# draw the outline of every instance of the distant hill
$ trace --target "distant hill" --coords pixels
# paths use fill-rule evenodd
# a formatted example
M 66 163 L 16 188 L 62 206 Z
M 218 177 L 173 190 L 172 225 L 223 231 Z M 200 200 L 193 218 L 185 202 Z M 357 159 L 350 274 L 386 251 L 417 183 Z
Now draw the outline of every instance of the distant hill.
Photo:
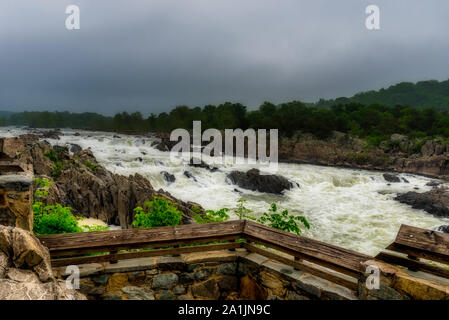
M 383 88 L 377 91 L 368 91 L 359 93 L 349 98 L 343 97 L 335 99 L 326 100 L 322 99 L 315 103 L 310 104 L 319 108 L 328 107 L 337 104 L 343 104 L 353 102 L 361 103 L 368 105 L 376 103 L 389 106 L 404 105 L 420 108 L 424 108 L 433 107 L 442 110 L 449 110 L 449 80 L 440 82 L 436 80 L 430 80 L 428 81 L 420 81 L 415 84 L 410 82 L 402 82 L 385 89 Z
M 14 115 L 14 112 L 8 111 L 0 111 L 0 118 L 3 118 L 8 119 L 13 113 Z

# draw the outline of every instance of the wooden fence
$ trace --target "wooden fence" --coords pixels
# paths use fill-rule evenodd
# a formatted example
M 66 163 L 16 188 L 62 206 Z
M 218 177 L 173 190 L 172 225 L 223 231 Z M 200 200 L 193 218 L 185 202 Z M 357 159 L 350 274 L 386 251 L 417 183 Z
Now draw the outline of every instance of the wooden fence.
M 357 280 L 362 272 L 360 263 L 372 259 L 372 257 L 309 238 L 278 230 L 247 220 L 239 220 L 219 223 L 180 225 L 182 226 L 145 229 L 132 229 L 40 236 L 39 240 L 50 249 L 53 267 L 91 263 L 109 262 L 113 263 L 119 260 L 168 255 L 178 255 L 184 253 L 243 248 L 262 255 L 285 264 L 355 290 L 357 286 Z M 101 255 L 85 255 L 94 253 Z

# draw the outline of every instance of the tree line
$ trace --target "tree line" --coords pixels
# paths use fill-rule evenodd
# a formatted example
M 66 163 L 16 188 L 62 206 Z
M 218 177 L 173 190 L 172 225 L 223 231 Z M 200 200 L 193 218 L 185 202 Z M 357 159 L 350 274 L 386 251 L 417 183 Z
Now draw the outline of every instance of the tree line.
M 431 108 L 424 109 L 398 105 L 392 107 L 379 104 L 371 104 L 367 105 L 353 102 L 342 104 L 336 104 L 329 107 L 319 108 L 305 104 L 299 101 L 293 101 L 276 105 L 265 101 L 257 110 L 249 110 L 243 104 L 227 102 L 219 105 L 208 105 L 201 107 L 178 106 L 169 112 L 163 112 L 157 115 L 152 113 L 146 118 L 139 112 L 130 113 L 126 112 L 119 113 L 112 117 L 102 115 L 94 113 L 46 112 L 24 112 L 12 114 L 7 118 L 0 118 L 0 125 L 28 126 L 38 128 L 70 128 L 143 133 L 142 132 L 158 131 L 169 132 L 177 128 L 191 129 L 193 120 L 202 120 L 202 129 L 215 128 L 220 130 L 240 128 L 269 129 L 278 129 L 281 136 L 290 137 L 296 132 L 310 133 L 320 138 L 327 138 L 334 130 L 380 142 L 393 133 L 399 133 L 414 137 L 437 136 L 449 137 L 449 115 L 448 111 Z

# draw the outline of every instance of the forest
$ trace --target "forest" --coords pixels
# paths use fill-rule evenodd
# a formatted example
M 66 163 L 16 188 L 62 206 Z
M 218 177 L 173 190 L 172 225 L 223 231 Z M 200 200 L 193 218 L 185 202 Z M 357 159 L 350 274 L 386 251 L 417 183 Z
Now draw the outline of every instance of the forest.
M 230 128 L 278 129 L 280 135 L 290 137 L 296 132 L 310 133 L 320 138 L 326 138 L 335 130 L 367 139 L 375 144 L 379 143 L 393 133 L 405 134 L 411 137 L 438 136 L 449 137 L 449 111 L 432 108 L 417 108 L 399 105 L 393 107 L 377 104 L 366 105 L 359 103 L 336 104 L 330 107 L 320 108 L 310 106 L 298 101 L 293 101 L 277 105 L 265 101 L 257 110 L 248 110 L 246 106 L 239 103 L 226 102 L 217 106 L 209 105 L 198 107 L 179 106 L 167 113 L 151 114 L 147 117 L 138 112 L 131 113 L 123 112 L 110 117 L 94 113 L 46 112 L 24 112 L 12 114 L 7 118 L 0 118 L 0 125 L 7 125 L 28 126 L 38 128 L 69 128 L 138 133 L 159 131 L 168 132 L 177 128 L 191 129 L 193 120 L 202 120 L 202 130 L 210 128 L 216 128 L 220 130 Z

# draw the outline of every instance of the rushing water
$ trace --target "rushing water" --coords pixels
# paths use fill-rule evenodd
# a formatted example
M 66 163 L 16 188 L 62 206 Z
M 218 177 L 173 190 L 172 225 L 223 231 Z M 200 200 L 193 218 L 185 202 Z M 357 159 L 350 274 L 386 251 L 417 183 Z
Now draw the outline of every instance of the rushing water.
M 387 184 L 380 172 L 295 164 L 279 164 L 277 173 L 301 185 L 285 192 L 283 196 L 266 194 L 244 190 L 240 193 L 235 191 L 235 186 L 226 183 L 226 173 L 236 169 L 244 172 L 254 165 L 217 165 L 221 171 L 214 172 L 181 164 L 175 164 L 170 161 L 169 153 L 159 151 L 151 147 L 152 138 L 139 136 L 116 135 L 112 133 L 63 130 L 64 135 L 58 140 L 47 139 L 50 143 L 61 145 L 72 143 L 91 149 L 99 162 L 110 171 L 120 174 L 127 175 L 138 173 L 149 179 L 154 187 L 166 190 L 179 199 L 197 202 L 207 209 L 233 208 L 240 197 L 247 199 L 246 206 L 259 214 L 267 210 L 271 202 L 277 202 L 281 209 L 288 209 L 290 213 L 307 216 L 312 228 L 304 232 L 304 235 L 367 254 L 375 254 L 388 245 L 394 238 L 401 224 L 433 229 L 443 224 L 449 224 L 449 219 L 438 218 L 421 210 L 417 210 L 393 200 L 395 194 L 410 191 L 424 192 L 432 189 L 425 184 L 433 179 L 415 175 L 399 174 L 410 182 Z M 26 129 L 0 128 L 0 136 L 15 136 L 26 131 Z M 175 175 L 176 181 L 169 185 L 162 179 L 161 170 Z M 183 174 L 188 169 L 195 177 L 197 181 L 188 178 Z

